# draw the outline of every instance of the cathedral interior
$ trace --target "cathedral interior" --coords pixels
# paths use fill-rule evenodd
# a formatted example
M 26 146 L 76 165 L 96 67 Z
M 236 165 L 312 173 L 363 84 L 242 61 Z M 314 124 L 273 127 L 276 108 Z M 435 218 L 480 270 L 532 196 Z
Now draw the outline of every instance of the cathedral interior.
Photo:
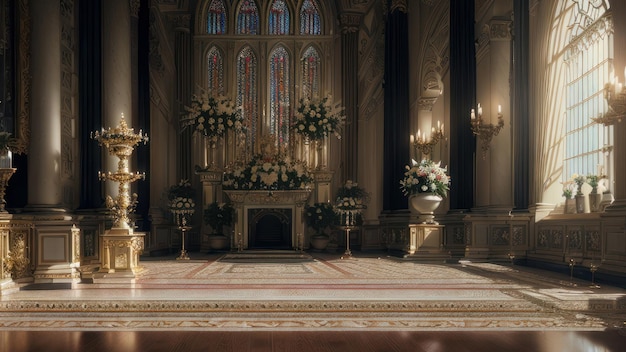
M 254 341 L 268 339 L 307 346 L 300 350 L 332 350 L 332 338 L 356 340 L 340 350 L 385 350 L 384 340 L 404 351 L 427 338 L 417 333 L 436 330 L 441 350 L 423 344 L 418 351 L 463 350 L 463 341 L 475 340 L 474 350 L 488 350 L 489 342 L 509 351 L 614 351 L 626 334 L 626 163 L 619 162 L 626 149 L 626 22 L 626 1 L 614 0 L 2 0 L 0 10 L 0 190 L 0 329 L 6 350 L 32 350 L 51 337 L 45 331 L 211 331 L 221 350 L 253 350 Z M 302 332 L 341 331 L 319 346 L 315 336 L 304 333 L 295 341 L 280 332 L 294 330 Z M 119 350 L 135 350 L 155 336 L 138 334 Z M 388 334 L 363 340 L 349 334 L 359 330 Z M 525 335 L 545 331 L 575 331 L 579 335 Z M 226 332 L 251 331 L 245 342 Z M 85 345 L 66 345 L 63 350 L 87 350 Z M 414 332 L 410 342 L 396 332 Z M 458 332 L 456 340 L 443 333 Z

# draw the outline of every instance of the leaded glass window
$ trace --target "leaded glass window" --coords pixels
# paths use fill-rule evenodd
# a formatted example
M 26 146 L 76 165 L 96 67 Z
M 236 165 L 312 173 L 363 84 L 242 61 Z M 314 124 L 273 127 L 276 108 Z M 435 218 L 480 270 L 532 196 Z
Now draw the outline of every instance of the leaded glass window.
M 217 47 L 213 46 L 207 53 L 207 88 L 211 91 L 216 92 L 219 94 L 224 94 L 224 69 L 223 56 L 221 52 Z
M 273 0 L 270 10 L 268 22 L 269 24 L 268 32 L 272 35 L 284 35 L 289 34 L 290 15 L 288 7 L 284 0 Z
M 302 97 L 311 98 L 316 96 L 320 97 L 321 62 L 319 53 L 317 51 L 314 47 L 310 46 L 305 51 L 300 61 L 301 63 L 302 89 Z
M 608 108 L 603 95 L 604 85 L 612 73 L 613 37 L 612 32 L 605 27 L 591 25 L 599 21 L 605 21 L 602 17 L 607 9 L 605 1 L 601 0 L 595 2 L 581 1 L 571 8 L 570 33 L 570 41 L 567 52 L 566 121 L 564 167 L 563 178 L 567 179 L 576 173 L 583 175 L 598 174 L 599 165 L 606 167 L 602 149 L 611 142 L 612 128 L 607 128 L 603 125 L 594 123 L 591 119 L 599 116 Z
M 240 2 L 239 7 L 237 13 L 237 34 L 247 34 L 254 35 L 258 34 L 259 26 L 259 14 L 258 9 L 256 3 L 252 0 L 244 0 Z
M 212 0 L 209 7 L 208 11 L 207 20 L 207 34 L 225 34 L 227 26 L 227 19 L 226 12 L 223 0 Z
M 290 59 L 287 51 L 283 46 L 279 46 L 270 53 L 270 66 L 269 70 L 270 78 L 270 132 L 276 139 L 277 145 L 282 146 L 288 145 L 289 140 L 290 118 Z
M 300 12 L 300 34 L 307 35 L 321 35 L 321 23 L 320 14 L 318 9 L 319 7 L 316 0 L 304 0 Z
M 256 56 L 250 47 L 246 46 L 239 53 L 237 57 L 237 96 L 236 100 L 237 106 L 241 106 L 244 119 L 244 123 L 247 128 L 247 133 L 246 138 L 247 142 L 246 153 L 252 156 L 256 138 L 259 110 L 257 103 L 258 95 L 257 89 L 258 67 Z

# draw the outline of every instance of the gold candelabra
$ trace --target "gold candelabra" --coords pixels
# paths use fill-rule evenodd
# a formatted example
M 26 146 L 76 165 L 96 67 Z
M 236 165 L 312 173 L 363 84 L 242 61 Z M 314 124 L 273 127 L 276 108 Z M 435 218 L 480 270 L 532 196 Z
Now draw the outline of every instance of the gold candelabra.
M 478 136 L 481 141 L 482 158 L 485 159 L 487 151 L 489 150 L 491 141 L 493 137 L 498 135 L 501 130 L 504 126 L 503 116 L 501 112 L 501 107 L 502 106 L 498 105 L 498 111 L 497 115 L 498 123 L 495 125 L 490 123 L 488 124 L 484 123 L 482 117 L 482 108 L 479 102 L 477 108 L 477 112 L 473 109 L 471 109 L 470 118 L 471 116 L 471 128 L 473 133 Z
M 595 123 L 602 124 L 606 126 L 609 126 L 622 121 L 626 114 L 626 90 L 622 83 L 619 82 L 616 76 L 613 76 L 610 83 L 605 84 L 604 91 L 604 97 L 608 105 L 608 111 L 596 118 L 591 118 Z M 625 70 L 625 77 L 626 75 L 626 68 Z
M 129 193 L 130 183 L 140 179 L 145 179 L 145 173 L 135 173 L 129 172 L 129 159 L 135 147 L 142 142 L 145 144 L 149 141 L 147 134 L 143 134 L 141 129 L 137 135 L 133 129 L 128 127 L 122 113 L 118 126 L 114 128 L 103 129 L 100 131 L 92 132 L 91 138 L 107 149 L 110 155 L 114 155 L 119 158 L 117 171 L 108 173 L 98 172 L 98 176 L 101 181 L 109 180 L 119 183 L 118 194 L 115 200 L 107 194 L 106 203 L 107 207 L 112 212 L 114 219 L 113 228 L 127 229 L 132 233 L 132 228 L 128 214 L 132 209 L 136 203 L 136 195 L 133 195 L 132 201 Z
M 444 138 L 443 125 L 438 124 L 437 129 L 432 128 L 430 136 L 422 135 L 419 129 L 415 136 L 411 135 L 410 138 L 411 143 L 415 150 L 416 155 L 418 151 L 423 155 L 431 155 L 433 148 L 437 143 Z

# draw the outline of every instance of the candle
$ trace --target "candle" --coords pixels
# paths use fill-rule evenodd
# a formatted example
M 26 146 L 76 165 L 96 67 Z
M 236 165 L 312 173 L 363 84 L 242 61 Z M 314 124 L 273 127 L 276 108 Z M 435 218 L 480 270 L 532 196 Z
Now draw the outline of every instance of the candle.
M 417 141 L 420 142 L 421 142 L 421 133 L 420 129 L 418 129 L 417 136 Z
M 479 102 L 478 107 L 478 116 L 481 117 L 482 115 L 482 108 Z
M 502 110 L 501 109 L 501 105 L 498 105 L 498 114 L 500 114 Z
M 410 143 L 413 144 L 414 144 L 414 139 L 415 139 L 413 135 L 411 133 L 410 138 Z
M 471 113 L 470 115 L 472 120 L 475 119 L 475 110 L 473 109 L 471 109 Z

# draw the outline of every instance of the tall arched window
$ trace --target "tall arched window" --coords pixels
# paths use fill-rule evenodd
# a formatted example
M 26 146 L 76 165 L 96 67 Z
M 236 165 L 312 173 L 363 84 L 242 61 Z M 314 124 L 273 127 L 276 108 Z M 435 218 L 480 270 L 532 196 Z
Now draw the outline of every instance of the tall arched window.
M 207 34 L 225 34 L 227 26 L 227 20 L 225 6 L 223 0 L 211 0 L 208 10 L 207 21 Z
M 302 88 L 301 97 L 304 98 L 312 98 L 316 96 L 319 97 L 320 95 L 321 63 L 320 56 L 314 47 L 310 46 L 305 51 L 300 61 L 301 63 Z
M 291 108 L 290 103 L 290 58 L 286 48 L 279 46 L 270 53 L 269 80 L 270 84 L 269 92 L 270 96 L 270 133 L 274 135 L 279 146 L 284 146 L 288 144 L 289 140 Z
M 224 94 L 224 69 L 223 56 L 221 52 L 217 47 L 213 46 L 207 53 L 207 88 L 211 91 L 216 92 L 222 95 Z
M 239 53 L 237 57 L 237 89 L 236 100 L 237 106 L 241 106 L 244 119 L 244 123 L 247 127 L 247 133 L 246 138 L 249 142 L 246 151 L 249 156 L 254 153 L 253 147 L 255 143 L 258 123 L 258 107 L 257 103 L 258 99 L 257 85 L 258 69 L 256 56 L 250 47 L 246 46 Z
M 301 8 L 300 15 L 300 34 L 307 35 L 317 35 L 321 34 L 321 21 L 320 14 L 318 9 L 319 7 L 316 0 L 304 0 Z
M 270 8 L 268 29 L 268 33 L 272 35 L 284 35 L 289 34 L 290 19 L 290 15 L 288 7 L 284 0 L 274 0 Z
M 567 179 L 573 174 L 587 175 L 596 174 L 603 168 L 607 167 L 603 149 L 612 143 L 612 128 L 593 122 L 592 118 L 596 118 L 606 111 L 607 104 L 604 98 L 604 86 L 611 74 L 612 68 L 613 46 L 612 21 L 607 12 L 609 4 L 604 0 L 584 1 L 564 2 L 567 11 L 571 11 L 568 36 L 569 40 L 565 57 L 566 67 L 566 105 L 564 169 L 563 178 Z
M 240 2 L 239 7 L 237 13 L 237 34 L 247 34 L 254 35 L 258 34 L 259 26 L 259 13 L 258 8 L 256 4 L 253 0 L 244 0 Z

